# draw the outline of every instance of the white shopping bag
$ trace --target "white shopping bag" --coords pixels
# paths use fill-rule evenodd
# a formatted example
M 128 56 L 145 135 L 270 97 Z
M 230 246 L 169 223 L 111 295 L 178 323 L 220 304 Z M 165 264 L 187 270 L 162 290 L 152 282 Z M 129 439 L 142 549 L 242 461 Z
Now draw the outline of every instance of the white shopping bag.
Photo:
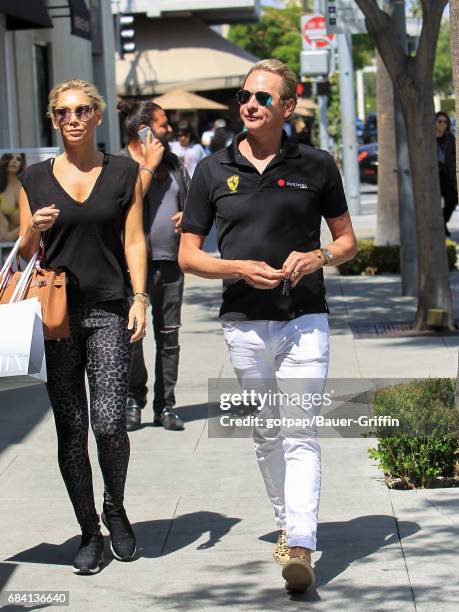
M 26 300 L 0 305 L 0 391 L 12 389 L 46 382 L 46 365 L 41 307 L 37 297 Z

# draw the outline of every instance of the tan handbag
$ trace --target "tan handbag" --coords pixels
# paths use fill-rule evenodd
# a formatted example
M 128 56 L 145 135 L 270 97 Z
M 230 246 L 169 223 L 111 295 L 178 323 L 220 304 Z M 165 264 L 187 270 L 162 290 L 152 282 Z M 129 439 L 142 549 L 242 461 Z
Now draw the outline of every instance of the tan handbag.
M 65 272 L 42 269 L 40 265 L 40 256 L 38 251 L 29 262 L 24 272 L 12 272 L 12 263 L 18 252 L 21 238 L 19 238 L 0 273 L 0 304 L 4 304 L 37 297 L 41 305 L 44 336 L 45 340 L 55 340 L 70 337 L 70 330 L 68 314 L 66 285 L 67 281 Z

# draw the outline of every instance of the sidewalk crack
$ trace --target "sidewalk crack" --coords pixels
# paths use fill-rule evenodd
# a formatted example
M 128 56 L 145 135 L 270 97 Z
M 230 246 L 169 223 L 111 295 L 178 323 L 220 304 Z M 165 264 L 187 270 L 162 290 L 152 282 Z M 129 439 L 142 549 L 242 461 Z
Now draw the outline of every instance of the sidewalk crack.
M 413 602 L 414 612 L 417 612 L 417 607 L 415 594 L 410 575 L 407 560 L 402 541 L 398 519 L 395 514 L 395 510 L 392 495 L 390 489 L 388 489 L 389 497 L 390 501 L 398 538 L 401 552 L 406 573 L 407 574 L 408 582 Z
M 167 543 L 172 527 L 177 511 L 181 499 L 180 495 L 175 506 L 173 513 L 163 544 L 159 556 L 162 556 L 166 547 Z
M 11 466 L 16 460 L 18 457 L 18 455 L 15 455 L 11 460 L 0 473 L 0 477 L 4 475 L 5 473 Z

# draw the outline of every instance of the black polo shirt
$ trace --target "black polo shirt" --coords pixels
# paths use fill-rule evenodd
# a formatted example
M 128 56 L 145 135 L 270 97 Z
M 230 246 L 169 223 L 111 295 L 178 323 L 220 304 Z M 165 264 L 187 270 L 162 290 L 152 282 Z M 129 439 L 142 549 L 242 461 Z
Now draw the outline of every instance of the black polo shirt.
M 281 150 L 261 174 L 240 152 L 238 145 L 245 134 L 238 135 L 230 146 L 202 160 L 196 168 L 188 194 L 182 224 L 182 231 L 207 236 L 215 220 L 219 250 L 223 259 L 264 261 L 276 269 L 280 269 L 292 251 L 306 252 L 320 247 L 320 233 L 321 217 L 334 218 L 348 211 L 340 174 L 332 157 L 326 152 L 306 145 L 288 142 L 284 132 Z M 224 279 L 223 302 L 220 313 L 222 320 L 289 320 L 305 314 L 328 312 L 322 268 L 302 278 L 287 298 L 281 294 L 282 283 L 278 288 L 268 290 L 256 289 L 239 279 Z

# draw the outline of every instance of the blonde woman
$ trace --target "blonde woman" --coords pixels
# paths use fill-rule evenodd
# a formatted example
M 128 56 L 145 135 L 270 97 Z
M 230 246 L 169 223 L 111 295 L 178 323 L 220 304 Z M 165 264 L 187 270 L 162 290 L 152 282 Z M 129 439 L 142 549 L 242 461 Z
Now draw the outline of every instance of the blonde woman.
M 45 342 L 48 377 L 48 391 L 55 418 L 58 442 L 58 459 L 61 472 L 82 531 L 81 543 L 74 561 L 74 573 L 91 574 L 99 571 L 103 562 L 103 540 L 95 504 L 87 443 L 89 422 L 85 384 L 85 371 L 88 375 L 91 425 L 96 440 L 99 461 L 104 481 L 104 498 L 102 520 L 110 532 L 112 552 L 117 559 L 125 561 L 134 558 L 136 547 L 135 537 L 123 505 L 129 450 L 125 413 L 131 344 L 144 336 L 147 299 L 145 292 L 146 274 L 146 248 L 142 224 L 142 192 L 137 163 L 129 159 L 100 153 L 95 147 L 95 133 L 102 120 L 105 103 L 93 84 L 79 80 L 69 80 L 54 87 L 49 95 L 49 113 L 54 129 L 60 131 L 65 151 L 55 158 L 29 166 L 21 175 L 20 216 L 21 254 L 27 259 L 35 252 L 42 237 L 45 247 L 46 267 L 66 270 L 67 275 L 71 338 Z M 134 304 L 129 308 L 128 298 L 132 288 Z

